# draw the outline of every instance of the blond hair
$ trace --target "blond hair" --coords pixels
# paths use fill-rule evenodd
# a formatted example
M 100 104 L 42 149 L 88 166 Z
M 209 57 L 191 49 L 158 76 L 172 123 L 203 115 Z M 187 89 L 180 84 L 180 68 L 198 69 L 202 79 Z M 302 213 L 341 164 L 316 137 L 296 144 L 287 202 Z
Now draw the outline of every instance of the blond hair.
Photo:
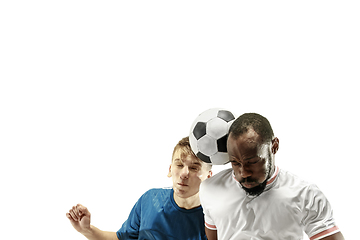
M 205 162 L 204 162 L 195 155 L 191 148 L 189 140 L 189 137 L 183 137 L 174 148 L 172 156 L 172 161 L 174 156 L 174 155 L 179 149 L 181 152 L 181 156 L 190 156 L 188 155 L 195 157 L 198 161 L 202 163 L 202 165 L 206 167 L 206 169 L 211 170 L 212 166 L 212 165 Z

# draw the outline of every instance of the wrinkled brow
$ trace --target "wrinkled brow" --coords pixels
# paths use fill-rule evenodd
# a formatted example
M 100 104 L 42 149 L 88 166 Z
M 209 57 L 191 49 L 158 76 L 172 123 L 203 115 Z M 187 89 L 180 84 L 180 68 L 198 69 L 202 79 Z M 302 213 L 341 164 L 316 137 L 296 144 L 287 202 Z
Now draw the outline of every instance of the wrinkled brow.
M 197 161 L 193 161 L 192 163 L 191 161 L 191 164 L 196 165 L 202 166 L 201 162 Z M 177 158 L 173 161 L 176 162 L 184 163 L 185 162 L 181 159 Z

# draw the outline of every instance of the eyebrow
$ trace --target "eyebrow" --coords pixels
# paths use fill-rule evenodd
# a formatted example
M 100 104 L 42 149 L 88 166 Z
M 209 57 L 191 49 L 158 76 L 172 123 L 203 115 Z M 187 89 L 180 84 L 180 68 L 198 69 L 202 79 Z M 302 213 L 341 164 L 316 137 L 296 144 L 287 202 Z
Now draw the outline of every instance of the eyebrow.
M 199 162 L 193 162 L 191 163 L 197 165 L 201 166 L 202 164 Z
M 254 159 L 254 158 L 258 158 L 260 156 L 253 156 L 255 157 L 251 157 L 244 159 L 244 161 L 248 161 Z
M 247 162 L 251 160 L 259 157 L 260 156 L 253 156 L 255 157 L 250 157 L 243 160 L 246 162 Z M 228 162 L 238 162 L 240 161 L 235 160 L 231 160 Z
M 191 162 L 191 164 L 196 165 L 202 166 L 203 165 L 199 162 Z M 175 162 L 179 162 L 183 163 L 183 160 L 182 160 L 178 158 L 177 158 L 173 161 Z

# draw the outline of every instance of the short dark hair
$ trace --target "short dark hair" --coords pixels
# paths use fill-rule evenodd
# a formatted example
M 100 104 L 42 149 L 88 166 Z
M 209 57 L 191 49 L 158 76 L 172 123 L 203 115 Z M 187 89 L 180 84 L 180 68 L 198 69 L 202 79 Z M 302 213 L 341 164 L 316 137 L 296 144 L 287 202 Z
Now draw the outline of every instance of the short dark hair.
M 231 134 L 233 135 L 231 136 L 236 138 L 245 133 L 251 128 L 261 137 L 263 142 L 266 142 L 271 141 L 274 136 L 274 134 L 271 126 L 269 122 L 266 118 L 259 114 L 255 113 L 245 113 L 236 119 L 232 124 L 229 130 L 229 135 Z

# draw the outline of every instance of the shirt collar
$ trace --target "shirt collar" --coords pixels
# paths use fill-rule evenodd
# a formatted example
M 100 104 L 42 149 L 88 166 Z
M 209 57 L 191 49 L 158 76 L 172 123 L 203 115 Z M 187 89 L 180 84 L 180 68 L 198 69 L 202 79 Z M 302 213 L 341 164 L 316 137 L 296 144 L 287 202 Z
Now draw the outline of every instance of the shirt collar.
M 269 185 L 274 182 L 279 172 L 279 167 L 276 166 L 276 168 L 273 174 L 269 180 L 267 181 L 267 185 Z

